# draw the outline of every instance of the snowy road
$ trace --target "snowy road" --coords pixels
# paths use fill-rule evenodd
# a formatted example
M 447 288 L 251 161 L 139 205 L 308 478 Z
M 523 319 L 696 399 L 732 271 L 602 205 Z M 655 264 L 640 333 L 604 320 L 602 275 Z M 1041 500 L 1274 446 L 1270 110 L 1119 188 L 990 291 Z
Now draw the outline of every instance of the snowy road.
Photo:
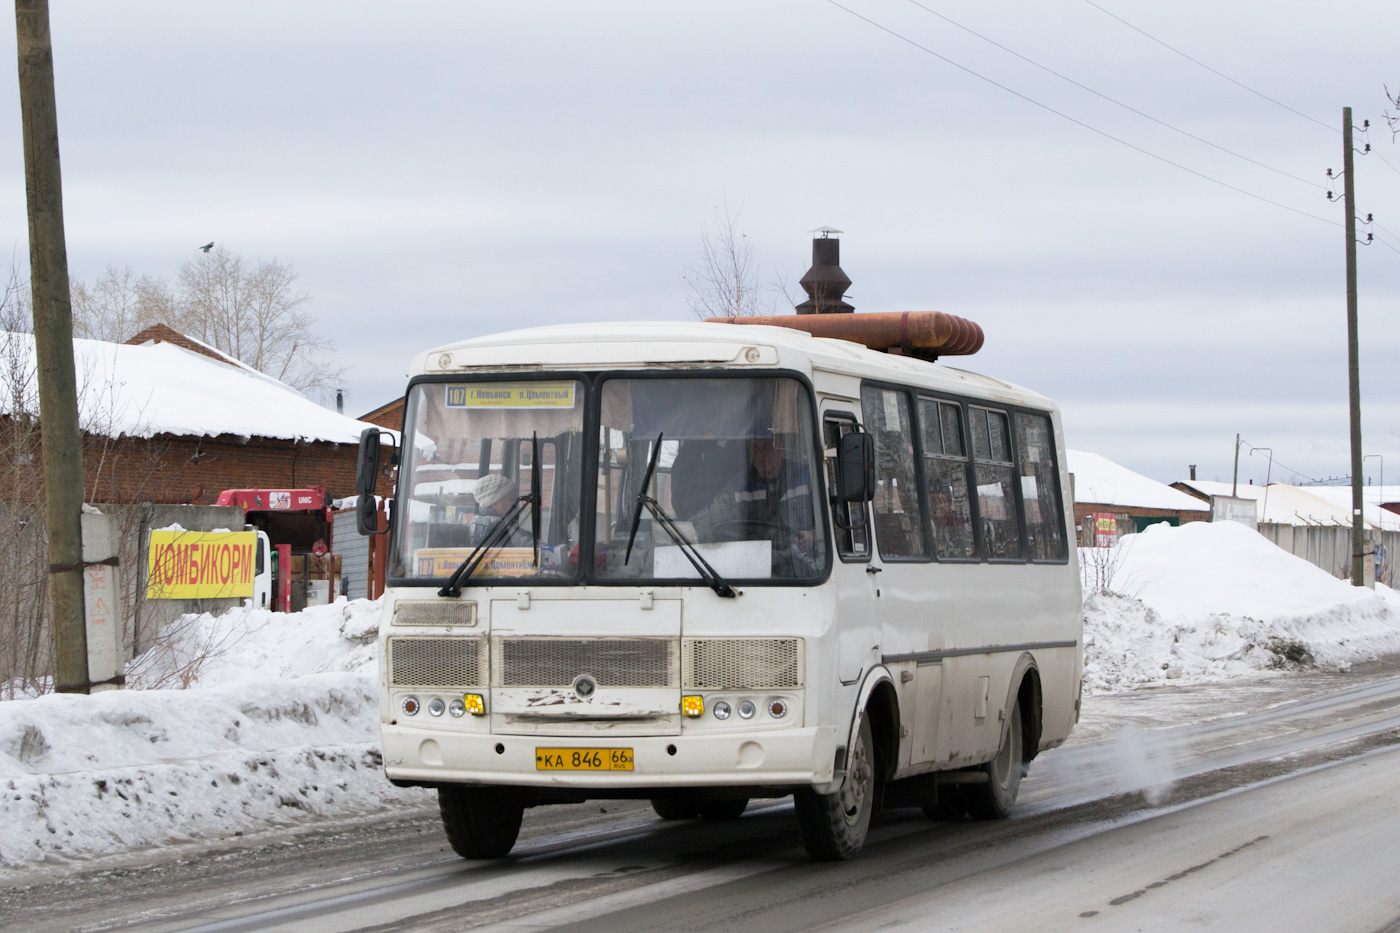
M 1313 675 L 1100 697 L 1090 701 L 1076 744 L 1046 754 L 1034 764 L 1015 818 L 1000 823 L 930 823 L 915 811 L 889 812 L 874 829 L 860 860 L 838 865 L 812 865 L 799 850 L 789 802 L 760 802 L 735 824 L 661 823 L 644 803 L 606 803 L 531 810 L 516 856 L 504 863 L 466 863 L 450 856 L 433 813 L 424 811 L 228 843 L 63 872 L 0 889 L 0 915 L 13 930 L 265 931 L 436 930 L 627 930 L 998 929 L 1034 916 L 1037 929 L 1271 929 L 1376 931 L 1400 929 L 1400 741 L 1400 677 L 1393 666 L 1358 675 Z

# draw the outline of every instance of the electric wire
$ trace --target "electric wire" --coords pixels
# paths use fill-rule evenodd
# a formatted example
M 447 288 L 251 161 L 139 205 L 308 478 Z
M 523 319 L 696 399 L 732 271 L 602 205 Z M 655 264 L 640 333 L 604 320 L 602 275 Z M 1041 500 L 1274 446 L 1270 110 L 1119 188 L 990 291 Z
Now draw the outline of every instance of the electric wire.
M 1334 226 L 1343 226 L 1342 222 L 1334 220 L 1293 207 L 1238 187 L 1181 164 L 1091 125 L 1039 101 L 951 59 L 842 4 L 836 0 L 826 0 L 829 4 L 906 43 L 966 73 L 998 88 L 1024 101 L 1081 127 L 1095 134 L 1133 150 L 1150 158 L 1232 191 L 1296 214 Z
M 1300 470 L 1295 469 L 1279 461 L 1277 457 L 1273 457 L 1272 463 L 1283 468 L 1296 476 L 1301 476 L 1310 482 L 1319 485 L 1324 484 L 1321 479 L 1309 476 L 1308 474 Z M 1241 437 L 1239 443 L 1257 449 L 1263 449 Z
M 1091 0 L 1084 0 L 1087 4 L 1158 44 L 1204 69 L 1241 88 L 1302 118 L 1333 132 L 1341 132 L 1338 128 L 1315 118 L 1275 99 L 1227 75 L 1165 42 L 1108 10 Z
M 1267 164 L 1218 144 L 1165 121 L 1101 92 L 1026 56 L 962 24 L 916 0 L 907 0 L 913 5 L 957 28 L 1039 69 L 1123 109 L 1193 140 L 1259 167 L 1316 188 L 1326 190 L 1324 185 Z
M 1370 153 L 1375 155 L 1390 169 L 1397 174 L 1400 174 L 1400 168 L 1398 168 L 1377 151 L 1373 148 Z

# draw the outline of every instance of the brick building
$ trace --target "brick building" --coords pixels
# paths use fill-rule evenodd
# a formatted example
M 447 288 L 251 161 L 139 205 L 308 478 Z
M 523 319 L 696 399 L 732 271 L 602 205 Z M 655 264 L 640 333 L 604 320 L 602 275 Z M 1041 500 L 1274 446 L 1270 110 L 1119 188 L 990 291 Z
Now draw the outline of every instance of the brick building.
M 1093 514 L 1098 513 L 1115 515 L 1118 535 L 1138 531 L 1155 521 L 1176 525 L 1192 521 L 1210 521 L 1210 506 L 1190 495 L 1130 470 L 1099 455 L 1087 452 L 1067 450 L 1067 465 L 1073 477 L 1075 521 L 1081 545 L 1093 544 Z
M 353 496 L 359 432 L 370 425 L 325 409 L 284 384 L 164 325 L 155 325 L 122 344 L 80 339 L 74 341 L 88 501 L 115 503 L 212 504 L 227 488 L 324 486 L 335 497 Z M 10 334 L 4 341 L 19 371 L 33 371 L 33 338 L 26 334 Z M 31 417 L 37 410 L 37 400 L 20 412 L 0 410 L 0 419 Z M 390 493 L 388 473 L 382 479 L 382 493 Z

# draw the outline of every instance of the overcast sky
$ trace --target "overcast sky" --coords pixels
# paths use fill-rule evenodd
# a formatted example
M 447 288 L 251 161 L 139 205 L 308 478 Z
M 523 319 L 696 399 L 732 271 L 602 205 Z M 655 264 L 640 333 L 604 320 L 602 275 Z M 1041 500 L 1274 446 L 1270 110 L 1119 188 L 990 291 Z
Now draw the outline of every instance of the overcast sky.
M 1061 403 L 1068 442 L 1170 483 L 1198 463 L 1200 478 L 1229 480 L 1235 435 L 1274 452 L 1273 479 L 1348 475 L 1343 209 L 1325 199 L 1327 168 L 1341 170 L 1341 107 L 1370 122 L 1374 154 L 1357 160 L 1358 212 L 1375 214 L 1377 243 L 1358 249 L 1364 448 L 1400 482 L 1400 149 L 1384 126 L 1385 84 L 1400 91 L 1400 3 L 1094 0 L 920 0 L 742 0 L 734 2 L 121 2 L 51 0 L 70 274 L 91 281 L 110 263 L 168 278 L 209 239 L 251 259 L 274 257 L 294 267 L 324 331 L 349 367 L 347 414 L 361 414 L 401 394 L 409 358 L 432 345 L 518 326 L 566 322 L 691 319 L 683 273 L 697 259 L 701 226 L 726 202 L 752 241 L 762 282 L 795 284 L 810 263 L 810 228 L 842 228 L 842 260 L 857 311 L 944 310 L 981 323 L 987 346 L 958 364 L 1037 389 Z M 27 237 L 17 79 L 1 68 L 0 237 L 27 271 Z M 1174 128 L 1152 122 L 983 41 L 949 20 Z M 1266 454 L 1241 454 L 1241 482 L 1265 480 Z M 1253 89 L 1255 94 L 1162 47 L 1144 32 Z M 11 52 L 14 20 L 0 18 Z

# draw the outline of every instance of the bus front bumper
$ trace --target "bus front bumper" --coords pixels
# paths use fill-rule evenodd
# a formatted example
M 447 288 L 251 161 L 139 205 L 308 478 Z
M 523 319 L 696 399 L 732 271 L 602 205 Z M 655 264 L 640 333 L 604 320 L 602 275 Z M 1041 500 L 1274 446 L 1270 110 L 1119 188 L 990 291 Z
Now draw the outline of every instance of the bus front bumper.
M 468 734 L 384 724 L 380 727 L 386 777 L 399 782 L 434 784 L 459 783 L 573 789 L 586 795 L 589 789 L 616 797 L 615 791 L 627 789 L 758 787 L 788 788 L 811 787 L 825 794 L 832 791 L 837 744 L 836 730 L 829 728 L 800 728 L 728 734 L 653 736 L 601 736 L 586 740 L 574 735 L 568 737 Z M 631 750 L 632 769 L 598 771 L 549 769 L 540 749 Z

